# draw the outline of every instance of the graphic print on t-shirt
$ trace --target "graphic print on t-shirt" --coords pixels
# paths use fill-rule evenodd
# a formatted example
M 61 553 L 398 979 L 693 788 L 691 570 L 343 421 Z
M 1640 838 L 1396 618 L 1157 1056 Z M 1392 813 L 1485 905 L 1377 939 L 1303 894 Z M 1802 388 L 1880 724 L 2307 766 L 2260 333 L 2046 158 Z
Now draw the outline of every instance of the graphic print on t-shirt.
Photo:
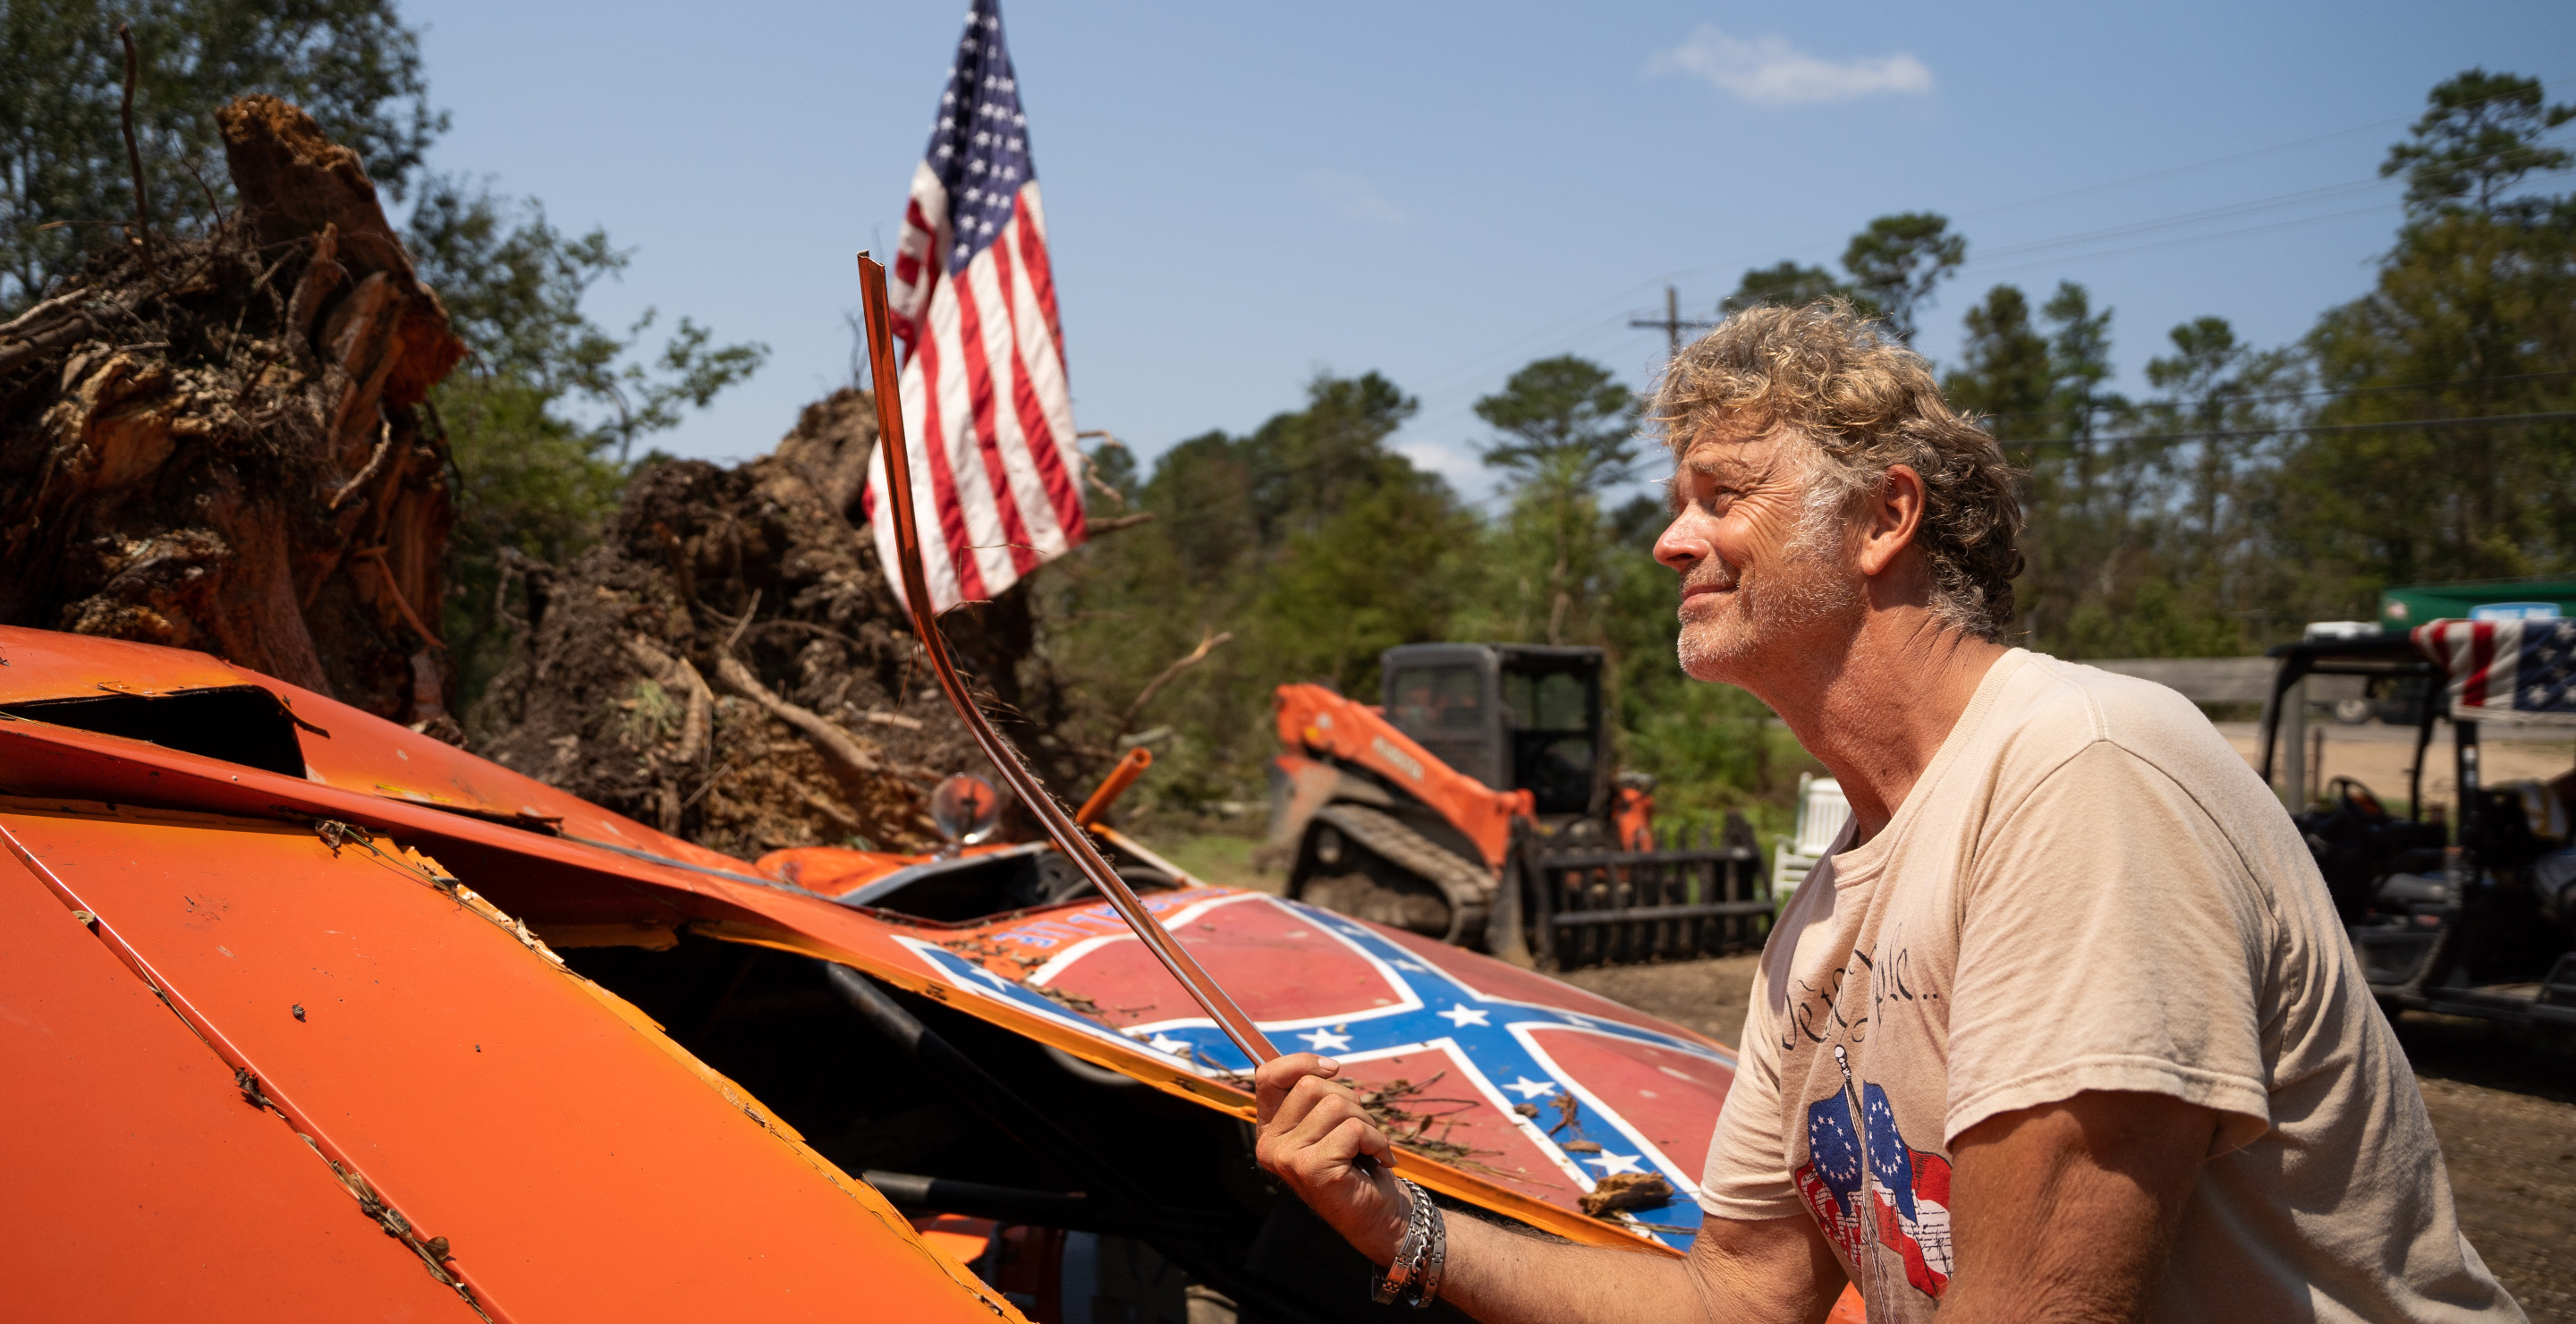
M 1908 1283 L 1935 1300 L 1942 1294 L 1953 1268 L 1949 1208 L 1950 1165 L 1943 1156 L 1908 1147 L 1899 1131 L 1891 1103 L 1880 1085 L 1854 1082 L 1846 1051 L 1838 1044 L 1834 1051 L 1843 1076 L 1843 1089 L 1808 1106 L 1806 1116 L 1809 1161 L 1795 1170 L 1794 1181 L 1818 1223 L 1852 1266 L 1870 1266 L 1871 1241 L 1902 1257 Z

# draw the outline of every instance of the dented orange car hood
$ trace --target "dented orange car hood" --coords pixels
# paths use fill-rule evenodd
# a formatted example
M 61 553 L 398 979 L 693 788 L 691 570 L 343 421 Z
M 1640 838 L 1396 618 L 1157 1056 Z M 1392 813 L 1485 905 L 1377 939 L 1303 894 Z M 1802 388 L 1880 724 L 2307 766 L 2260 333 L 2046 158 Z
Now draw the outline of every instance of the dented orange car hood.
M 248 1284 L 290 1259 L 418 1297 L 421 1282 L 497 1317 L 548 1319 L 571 1292 L 632 1319 L 846 1313 L 852 1263 L 866 1263 L 874 1317 L 1016 1316 L 858 1183 L 612 995 L 562 969 L 544 942 L 666 944 L 677 930 L 834 960 L 1210 1108 L 1250 1116 L 1238 1058 L 1104 905 L 1074 904 L 943 926 L 841 901 L 908 860 L 810 851 L 759 866 L 707 851 L 355 709 L 194 653 L 44 632 L 0 628 L 0 809 L 9 857 L 1 860 L 0 1034 L 63 1082 L 40 1099 L 18 1090 L 8 1160 L 16 1189 L 55 1189 L 84 1161 L 22 1138 L 88 1128 L 203 1246 L 187 1262 L 231 1264 Z M 1672 1253 L 1696 1229 L 1695 1182 L 1734 1061 L 1725 1047 L 1526 970 L 1264 894 L 1192 884 L 1146 896 L 1150 907 L 1283 1046 L 1331 1052 L 1416 1119 L 1403 1167 L 1422 1184 L 1575 1240 Z M 44 720 L 44 702 L 100 696 L 170 696 L 247 686 L 275 697 L 295 720 L 303 776 Z M 87 1195 L 0 1214 L 34 1264 L 53 1246 L 66 1282 L 100 1269 L 142 1220 L 94 1180 Z M 1619 1173 L 1662 1174 L 1677 1191 L 1668 1205 L 1594 1219 L 1578 1207 L 1594 1183 Z M 26 1032 L 28 1006 L 95 1039 L 114 1018 L 113 1051 Z M 110 1144 L 108 1135 L 168 1135 L 171 1151 L 232 1144 L 219 1164 L 160 1162 L 164 1142 Z M 271 1193 L 273 1217 L 225 1219 L 225 1192 L 249 1184 Z M 418 1235 L 342 1227 L 370 1208 Z M 168 1291 L 203 1301 L 214 1283 L 173 1273 Z M 254 1114 L 231 1083 L 238 1070 L 274 1108 Z

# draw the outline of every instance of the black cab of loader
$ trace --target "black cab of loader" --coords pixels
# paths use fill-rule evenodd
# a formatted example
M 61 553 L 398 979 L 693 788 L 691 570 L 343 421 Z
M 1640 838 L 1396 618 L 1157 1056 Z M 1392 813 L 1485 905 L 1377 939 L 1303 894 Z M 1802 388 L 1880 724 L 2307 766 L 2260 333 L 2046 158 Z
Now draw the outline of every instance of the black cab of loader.
M 1605 810 L 1607 753 L 1603 740 L 1601 688 L 1602 649 L 1587 647 L 1504 644 L 1439 643 L 1397 646 L 1382 654 L 1382 694 L 1387 721 L 1450 767 L 1496 790 L 1529 790 L 1541 821 L 1600 817 Z

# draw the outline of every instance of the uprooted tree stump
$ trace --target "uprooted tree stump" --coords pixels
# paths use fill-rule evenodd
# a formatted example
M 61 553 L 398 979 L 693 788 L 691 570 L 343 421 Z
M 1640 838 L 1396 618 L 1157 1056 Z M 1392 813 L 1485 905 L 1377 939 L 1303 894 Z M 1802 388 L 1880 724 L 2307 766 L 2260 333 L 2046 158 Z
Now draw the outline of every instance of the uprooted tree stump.
M 926 809 L 928 789 L 947 773 L 992 771 L 936 686 L 855 511 L 877 434 L 871 397 L 846 389 L 810 407 L 773 454 L 729 470 L 698 461 L 665 461 L 636 475 L 602 541 L 560 568 L 508 557 L 502 589 L 520 642 L 469 721 L 476 751 L 589 800 L 742 859 L 785 847 L 851 843 L 917 851 L 937 843 Z M 1061 793 L 1077 794 L 1101 753 L 1068 748 L 1051 732 L 1054 695 L 1032 716 L 1019 674 L 1033 634 L 1026 595 L 1016 590 L 995 602 L 952 612 L 942 623 L 989 711 Z
M 453 517 L 447 446 L 424 401 L 465 353 L 436 294 L 419 279 L 355 154 L 329 141 L 300 108 L 258 94 L 217 112 L 242 209 L 201 238 L 155 235 L 153 268 L 131 243 L 94 254 L 82 274 L 0 329 L 0 566 L 0 622 L 197 648 L 404 723 L 449 732 L 454 671 L 435 632 L 445 593 L 444 548 Z

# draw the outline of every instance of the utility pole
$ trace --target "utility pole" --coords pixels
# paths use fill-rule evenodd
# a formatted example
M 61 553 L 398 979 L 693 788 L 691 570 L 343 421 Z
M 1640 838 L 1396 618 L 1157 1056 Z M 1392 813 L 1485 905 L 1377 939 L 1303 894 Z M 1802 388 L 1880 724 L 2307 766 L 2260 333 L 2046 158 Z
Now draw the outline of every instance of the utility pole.
M 1681 335 L 1684 330 L 1706 330 L 1717 324 L 1713 322 L 1682 319 L 1679 315 L 1677 288 L 1667 284 L 1664 316 L 1660 319 L 1642 319 L 1632 318 L 1629 324 L 1632 328 L 1647 329 L 1662 328 L 1668 333 L 1668 359 L 1678 359 Z

